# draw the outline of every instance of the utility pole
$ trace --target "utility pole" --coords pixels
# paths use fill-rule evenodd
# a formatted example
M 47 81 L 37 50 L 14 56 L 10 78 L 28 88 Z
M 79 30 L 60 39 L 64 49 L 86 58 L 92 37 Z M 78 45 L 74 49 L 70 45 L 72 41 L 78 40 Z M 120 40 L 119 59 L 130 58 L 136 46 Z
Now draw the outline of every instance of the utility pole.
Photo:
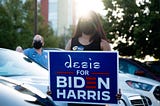
M 34 35 L 38 34 L 37 33 L 37 26 L 38 22 L 37 13 L 37 0 L 35 0 L 34 15 Z

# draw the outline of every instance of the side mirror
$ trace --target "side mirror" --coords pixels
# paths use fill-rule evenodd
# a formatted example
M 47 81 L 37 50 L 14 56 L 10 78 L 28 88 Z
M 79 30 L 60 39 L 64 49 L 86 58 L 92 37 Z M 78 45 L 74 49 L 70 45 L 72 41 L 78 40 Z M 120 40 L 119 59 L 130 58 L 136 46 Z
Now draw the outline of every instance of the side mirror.
M 145 75 L 144 71 L 138 70 L 136 70 L 134 74 L 140 76 L 145 76 Z

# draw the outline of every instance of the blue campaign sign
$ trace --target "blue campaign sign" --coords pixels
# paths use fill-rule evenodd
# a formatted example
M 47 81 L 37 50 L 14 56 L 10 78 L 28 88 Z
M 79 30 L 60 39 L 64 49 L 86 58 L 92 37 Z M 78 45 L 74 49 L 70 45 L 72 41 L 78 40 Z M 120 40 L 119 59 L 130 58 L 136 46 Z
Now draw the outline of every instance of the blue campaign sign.
M 62 101 L 66 102 L 75 103 L 104 104 L 108 103 L 117 104 L 117 100 L 115 96 L 118 92 L 117 87 L 118 81 L 117 83 L 118 63 L 118 53 L 116 52 L 102 51 L 95 51 L 97 52 L 91 51 L 81 51 L 77 52 L 73 51 L 56 51 L 54 52 L 49 52 L 49 59 L 50 81 L 50 87 L 52 94 L 52 96 L 53 100 L 58 101 Z

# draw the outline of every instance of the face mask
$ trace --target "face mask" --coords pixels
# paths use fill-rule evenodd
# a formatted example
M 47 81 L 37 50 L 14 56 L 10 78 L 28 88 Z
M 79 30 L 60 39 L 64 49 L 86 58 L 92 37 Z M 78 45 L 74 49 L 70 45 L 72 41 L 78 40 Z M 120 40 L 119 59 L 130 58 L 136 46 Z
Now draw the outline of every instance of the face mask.
M 39 39 L 38 41 L 35 40 L 33 44 L 33 47 L 36 49 L 40 49 L 42 47 L 42 43 Z
M 96 30 L 94 24 L 90 22 L 84 22 L 86 23 L 81 23 L 81 24 L 80 28 L 83 33 L 88 35 L 90 34 L 92 34 L 90 35 L 95 34 Z

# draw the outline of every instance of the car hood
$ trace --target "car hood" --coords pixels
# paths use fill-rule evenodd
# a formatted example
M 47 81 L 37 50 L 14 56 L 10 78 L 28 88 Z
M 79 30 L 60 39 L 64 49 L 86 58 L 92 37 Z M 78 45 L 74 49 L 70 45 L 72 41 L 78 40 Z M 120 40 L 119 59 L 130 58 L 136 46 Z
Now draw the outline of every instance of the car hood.
M 40 97 L 45 98 L 46 98 L 46 95 L 45 95 L 40 91 L 34 87 L 31 86 L 27 84 L 25 84 L 21 82 L 18 82 L 22 80 L 16 80 L 9 78 L 1 77 L 0 75 L 0 80 L 4 80 L 9 82 L 12 83 L 16 84 L 17 86 L 21 86 L 28 89 L 29 90 L 35 93 L 36 95 L 37 93 Z
M 14 106 L 12 105 L 17 106 L 38 106 L 34 104 L 29 103 L 32 101 L 32 102 L 36 100 L 34 97 L 28 95 L 22 94 L 13 89 L 9 88 L 10 87 L 6 86 L 5 85 L 0 83 L 0 89 L 1 93 L 0 98 L 0 106 Z
M 14 99 L 16 101 L 23 102 L 21 103 L 25 105 L 26 106 L 30 106 L 30 104 L 36 104 L 36 106 L 39 105 L 51 106 L 55 106 L 55 105 L 52 99 L 47 95 L 41 92 L 41 91 L 34 87 L 25 83 L 21 82 L 21 80 L 15 80 L 11 78 L 1 77 L 0 75 L 0 85 L 1 91 L 2 91 L 4 92 L 0 94 L 4 94 L 0 96 L 1 99 L 0 100 L 0 106 L 3 105 L 8 106 L 13 105 L 13 103 L 11 104 L 12 103 L 7 104 L 7 100 L 8 100 L 8 102 L 12 101 L 12 99 L 14 103 Z M 3 99 L 3 95 L 5 97 L 11 96 L 9 98 Z M 18 104 L 16 105 L 15 103 L 14 105 L 19 106 L 23 106 Z M 13 98 L 13 96 L 14 94 L 16 98 Z M 31 103 L 26 105 L 24 103 Z M 4 103 L 2 103 L 3 101 L 4 100 Z M 20 97 L 20 101 L 19 99 Z M 3 100 L 1 100 L 2 98 Z M 11 99 L 9 100 L 7 99 Z
M 12 76 L 14 77 L 9 77 L 11 78 L 22 82 L 23 83 L 31 85 L 42 91 L 44 93 L 46 93 L 48 91 L 49 83 L 49 78 L 48 77 L 44 77 L 32 76 Z

